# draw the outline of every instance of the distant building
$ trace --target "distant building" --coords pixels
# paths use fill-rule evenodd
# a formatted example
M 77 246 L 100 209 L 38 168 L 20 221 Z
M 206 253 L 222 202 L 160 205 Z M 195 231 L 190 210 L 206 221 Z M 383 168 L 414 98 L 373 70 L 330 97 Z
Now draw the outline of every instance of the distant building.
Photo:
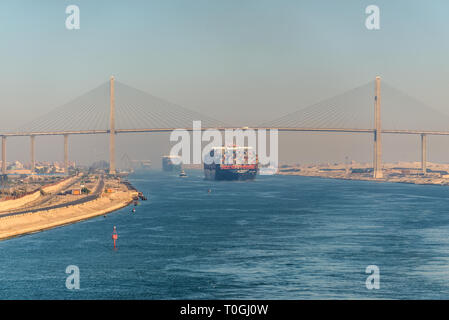
M 8 172 L 8 174 L 11 174 L 28 175 L 32 174 L 31 170 L 27 169 L 10 169 Z

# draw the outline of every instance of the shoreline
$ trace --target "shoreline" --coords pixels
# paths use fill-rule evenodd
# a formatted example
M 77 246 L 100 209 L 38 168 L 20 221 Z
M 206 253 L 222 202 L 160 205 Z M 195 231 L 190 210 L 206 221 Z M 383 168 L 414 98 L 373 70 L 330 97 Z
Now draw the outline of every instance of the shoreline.
M 81 176 L 73 176 L 65 179 L 56 183 L 48 184 L 41 187 L 21 197 L 15 199 L 5 200 L 0 200 L 0 216 L 5 212 L 12 211 L 29 206 L 31 203 L 39 201 L 43 196 L 45 194 L 49 194 L 57 192 L 73 184 L 78 180 L 81 179 Z
M 417 183 L 410 180 L 393 180 L 382 178 L 383 179 L 365 178 L 355 178 L 339 177 L 324 175 L 313 175 L 299 174 L 281 173 L 277 173 L 277 175 L 284 176 L 292 176 L 305 177 L 321 179 L 341 180 L 354 181 L 360 181 L 380 183 L 403 184 L 419 185 L 423 185 L 442 186 L 442 187 L 449 186 L 449 181 L 443 184 L 441 183 Z
M 98 198 L 81 204 L 69 206 L 62 208 L 38 211 L 39 212 L 26 213 L 10 216 L 0 217 L 0 241 L 22 236 L 47 230 L 72 224 L 111 213 L 126 207 L 133 202 L 139 192 L 126 189 L 126 191 L 119 191 L 109 194 L 103 194 Z
M 428 185 L 449 186 L 449 165 L 445 164 L 429 164 L 426 174 L 416 163 L 404 163 L 388 163 L 384 164 L 383 173 L 383 177 L 375 179 L 372 175 L 372 166 L 369 164 L 354 164 L 350 165 L 340 164 L 315 165 L 291 166 L 284 166 L 277 171 L 277 175 L 294 176 L 315 177 L 331 179 L 365 181 L 369 181 L 381 183 L 399 183 L 421 185 Z
M 112 209 L 106 212 L 91 215 L 74 219 L 71 221 L 56 223 L 54 225 L 46 226 L 44 227 L 31 230 L 26 230 L 19 232 L 21 233 L 16 233 L 13 235 L 4 236 L 0 234 L 0 241 L 16 238 L 24 236 L 49 230 L 74 224 L 94 218 L 103 215 L 109 214 L 113 212 L 117 211 L 125 207 L 126 207 L 134 201 L 132 200 L 126 204 L 120 207 Z

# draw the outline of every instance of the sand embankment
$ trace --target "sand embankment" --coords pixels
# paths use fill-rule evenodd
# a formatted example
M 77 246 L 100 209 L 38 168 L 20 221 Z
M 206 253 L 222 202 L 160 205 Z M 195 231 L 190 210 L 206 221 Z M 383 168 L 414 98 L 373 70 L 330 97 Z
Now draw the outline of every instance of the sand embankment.
M 34 192 L 25 196 L 15 199 L 3 201 L 0 201 L 0 212 L 14 209 L 22 207 L 32 202 L 37 200 L 41 195 L 41 192 L 42 191 L 38 190 Z
M 80 176 L 74 176 L 69 178 L 68 178 L 61 181 L 55 184 L 53 184 L 42 187 L 42 190 L 46 193 L 55 193 L 60 191 L 66 188 L 76 181 L 76 180 L 80 178 Z
M 105 194 L 95 200 L 90 201 L 82 204 L 49 210 L 4 217 L 0 217 L 0 239 L 5 239 L 17 236 L 40 231 L 84 220 L 111 212 L 127 206 L 137 194 L 137 192 L 131 191 L 122 191 L 110 194 Z
M 0 212 L 5 211 L 17 209 L 25 206 L 32 202 L 38 200 L 42 195 L 41 190 L 37 190 L 32 193 L 16 199 L 8 200 L 4 201 L 0 201 Z M 78 177 L 71 177 L 57 183 L 45 186 L 41 188 L 44 193 L 53 193 L 65 188 L 74 182 Z

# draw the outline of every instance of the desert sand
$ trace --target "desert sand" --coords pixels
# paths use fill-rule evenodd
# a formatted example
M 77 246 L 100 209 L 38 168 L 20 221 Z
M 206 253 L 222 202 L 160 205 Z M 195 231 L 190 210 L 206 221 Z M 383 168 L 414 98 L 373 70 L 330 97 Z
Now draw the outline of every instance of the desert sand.
M 62 208 L 10 216 L 4 217 L 0 217 L 0 239 L 6 239 L 26 234 L 32 233 L 73 223 L 115 211 L 128 205 L 133 201 L 133 197 L 137 196 L 137 191 L 121 190 L 116 192 L 107 194 L 105 193 L 96 199 L 82 204 L 70 206 Z

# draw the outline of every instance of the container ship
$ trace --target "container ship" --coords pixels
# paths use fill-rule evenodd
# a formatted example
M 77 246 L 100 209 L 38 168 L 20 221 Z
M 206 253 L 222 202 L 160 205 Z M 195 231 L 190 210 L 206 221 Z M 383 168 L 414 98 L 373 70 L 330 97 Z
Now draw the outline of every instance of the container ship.
M 181 162 L 180 163 L 181 158 L 178 156 L 173 156 L 167 155 L 169 156 L 163 156 L 162 159 L 162 165 L 163 171 L 171 172 L 174 171 L 181 171 L 182 167 Z M 176 164 L 172 161 L 176 159 L 176 163 L 180 162 L 178 163 L 180 164 Z
M 239 147 L 234 146 L 230 147 L 213 147 L 204 162 L 204 171 L 206 180 L 254 180 L 259 170 L 257 156 L 250 147 Z

